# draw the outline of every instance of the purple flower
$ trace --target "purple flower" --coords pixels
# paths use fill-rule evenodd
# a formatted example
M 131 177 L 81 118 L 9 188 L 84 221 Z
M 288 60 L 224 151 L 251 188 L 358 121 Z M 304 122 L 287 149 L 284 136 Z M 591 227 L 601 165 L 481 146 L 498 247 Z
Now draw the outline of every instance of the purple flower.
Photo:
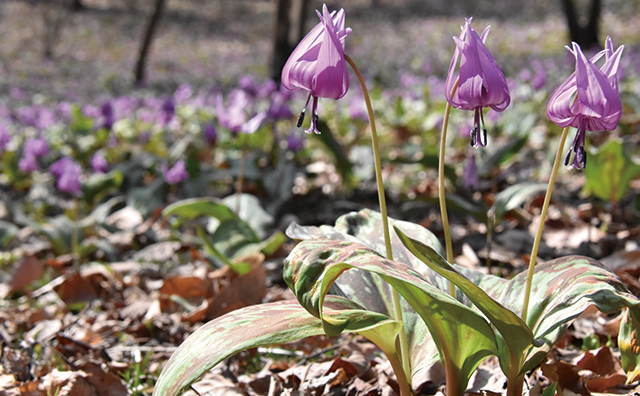
M 259 87 L 252 75 L 245 75 L 239 79 L 238 84 L 241 89 L 245 91 L 248 95 L 252 96 L 256 96 Z
M 252 103 L 247 93 L 243 90 L 235 89 L 230 94 L 228 106 L 225 110 L 223 102 L 222 95 L 218 95 L 216 101 L 216 109 L 218 121 L 222 127 L 226 128 L 235 134 L 240 133 L 253 133 L 259 128 L 266 117 L 266 112 L 259 113 L 248 121 L 246 121 L 245 111 Z
M 166 182 L 171 185 L 176 184 L 189 178 L 189 174 L 186 169 L 184 161 L 177 161 L 172 168 L 168 169 L 166 163 L 162 165 L 162 170 L 163 176 Z
M 175 105 L 171 99 L 167 98 L 163 103 L 158 114 L 159 119 L 159 123 L 164 126 L 168 124 L 173 118 L 175 114 Z
M 295 152 L 299 151 L 304 148 L 304 140 L 294 131 L 288 136 L 287 141 L 287 148 L 292 151 Z
M 19 162 L 18 166 L 21 172 L 26 173 L 34 171 L 40 169 L 37 159 L 34 155 L 25 153 Z
M 535 72 L 531 81 L 531 83 L 534 89 L 537 90 L 541 89 L 546 83 L 546 73 L 544 67 L 540 61 L 535 58 L 532 64 Z
M 104 121 L 102 126 L 106 129 L 109 130 L 111 129 L 115 120 L 113 107 L 109 101 L 105 101 L 102 105 L 100 109 L 101 115 Z
M 38 121 L 39 116 L 38 111 L 38 105 L 32 106 L 27 106 L 17 109 L 16 113 L 16 117 L 23 125 L 28 126 L 35 126 Z
M 96 119 L 100 117 L 101 115 L 101 110 L 98 108 L 92 105 L 86 105 L 82 108 L 82 112 L 85 116 L 90 117 Z
M 485 146 L 487 142 L 482 107 L 489 107 L 499 112 L 503 111 L 510 104 L 510 96 L 507 82 L 501 70 L 489 52 L 484 43 L 490 30 L 490 25 L 484 30 L 481 37 L 470 26 L 472 18 L 468 18 L 459 37 L 454 37 L 456 48 L 450 66 L 445 85 L 445 95 L 448 102 L 455 108 L 474 111 L 474 126 L 471 132 L 471 143 L 474 147 Z M 455 83 L 459 78 L 459 85 L 453 96 L 451 94 Z M 460 64 L 457 76 L 454 72 L 459 59 Z
M 82 168 L 74 161 L 66 157 L 65 157 L 55 162 L 49 167 L 49 171 L 57 178 L 56 186 L 61 191 L 71 193 L 75 195 L 80 195 L 81 187 L 80 178 L 82 174 Z
M 327 7 L 323 4 L 323 13 L 317 12 L 321 22 L 313 28 L 295 49 L 287 61 L 282 72 L 282 82 L 285 87 L 291 90 L 303 89 L 310 92 L 305 107 L 313 96 L 311 125 L 307 132 L 320 133 L 317 128 L 317 103 L 319 97 L 335 99 L 341 99 L 346 93 L 349 86 L 349 80 L 347 64 L 344 53 L 346 36 L 351 32 L 350 28 L 344 28 L 345 16 L 343 8 L 337 12 L 329 13 Z M 304 119 L 305 112 L 304 108 L 298 119 L 297 126 L 301 126 Z
M 293 115 L 293 114 L 287 102 L 288 98 L 286 94 L 280 91 L 274 91 L 270 96 L 270 103 L 269 107 L 267 111 L 267 118 L 273 120 L 286 119 L 290 119 Z
M 584 169 L 586 165 L 586 152 L 584 148 L 586 131 L 603 131 L 615 129 L 620 119 L 622 112 L 622 104 L 618 94 L 618 70 L 622 53 L 624 46 L 620 46 L 615 52 L 610 38 L 608 36 L 604 50 L 597 54 L 590 60 L 586 58 L 578 44 L 573 43 L 573 49 L 567 48 L 576 58 L 576 71 L 563 82 L 550 98 L 547 108 L 547 116 L 560 127 L 575 127 L 577 130 L 574 141 L 565 159 L 565 165 L 570 169 L 577 168 Z M 606 60 L 600 69 L 594 63 L 604 55 Z
M 37 158 L 45 156 L 49 153 L 49 148 L 45 139 L 41 137 L 36 139 L 30 138 L 25 142 L 24 151 L 24 156 L 28 155 L 33 156 Z
M 217 138 L 217 132 L 215 126 L 212 124 L 210 124 L 204 127 L 204 134 L 205 138 L 209 145 L 213 146 L 216 144 Z
M 258 87 L 256 92 L 256 96 L 259 98 L 264 99 L 268 97 L 275 92 L 278 91 L 278 87 L 277 83 L 273 80 L 269 79 L 264 82 L 260 85 Z
M 7 147 L 11 140 L 11 136 L 4 123 L 0 122 L 0 150 L 6 150 Z
M 188 84 L 181 84 L 176 90 L 173 96 L 174 100 L 178 103 L 182 104 L 187 102 L 191 97 L 193 93 L 192 89 L 191 88 Z
M 55 114 L 52 110 L 45 108 L 41 108 L 38 116 L 37 125 L 38 129 L 41 131 L 45 130 L 54 125 L 56 120 Z
M 473 189 L 477 189 L 479 182 L 477 167 L 475 157 L 475 153 L 472 152 L 467 158 L 467 163 L 464 170 L 463 175 L 463 183 L 465 188 L 469 190 Z
M 95 173 L 104 173 L 108 172 L 108 164 L 106 160 L 103 156 L 98 153 L 95 153 L 91 160 L 91 164 L 92 168 Z

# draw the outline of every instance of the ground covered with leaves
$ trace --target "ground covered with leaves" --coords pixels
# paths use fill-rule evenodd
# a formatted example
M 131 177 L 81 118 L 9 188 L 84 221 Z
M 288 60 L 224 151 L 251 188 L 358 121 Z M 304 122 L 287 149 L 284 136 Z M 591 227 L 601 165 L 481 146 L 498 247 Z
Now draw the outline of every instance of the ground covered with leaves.
M 123 70 L 132 70 L 137 40 L 130 33 L 148 13 L 146 2 L 86 1 L 90 8 L 76 15 L 45 3 L 12 1 L 0 5 L 2 103 L 0 107 L 0 338 L 0 393 L 8 395 L 149 395 L 164 364 L 181 343 L 205 322 L 246 306 L 295 298 L 282 279 L 284 260 L 297 243 L 283 234 L 289 224 L 331 225 L 344 213 L 378 208 L 367 123 L 355 85 L 342 101 L 321 104 L 321 136 L 305 135 L 294 123 L 306 97 L 284 93 L 266 79 L 273 2 L 253 1 L 223 2 L 171 1 L 153 50 L 147 86 L 133 91 Z M 456 264 L 509 278 L 526 269 L 559 131 L 545 116 L 546 99 L 573 67 L 564 54 L 564 23 L 552 2 L 522 9 L 519 18 L 505 10 L 493 14 L 479 2 L 469 11 L 462 2 L 431 2 L 428 10 L 409 0 L 392 5 L 382 0 L 377 8 L 365 0 L 346 5 L 347 25 L 355 28 L 346 48 L 366 74 L 378 118 L 390 216 L 420 224 L 443 238 L 436 186 L 437 148 L 444 107 L 443 83 L 463 16 L 473 12 L 478 28 L 493 24 L 488 46 L 509 78 L 513 105 L 502 114 L 489 112 L 490 144 L 485 150 L 472 150 L 467 142 L 472 117 L 461 111 L 451 113 L 451 147 L 447 154 L 447 186 Z M 631 292 L 640 297 L 640 177 L 638 125 L 640 118 L 640 52 L 633 3 L 610 2 L 603 13 L 603 30 L 626 48 L 620 90 L 624 105 L 623 118 L 617 131 L 591 134 L 588 170 L 562 172 L 556 186 L 539 256 L 543 260 L 575 254 L 596 258 L 616 273 Z M 391 366 L 377 347 L 361 336 L 313 336 L 294 343 L 247 350 L 224 361 L 194 385 L 189 394 L 276 395 L 280 394 L 393 395 L 399 390 Z M 638 378 L 626 376 L 620 364 L 617 337 L 621 316 L 586 310 L 538 368 L 526 375 L 525 390 L 534 396 L 554 382 L 568 394 L 627 394 L 636 392 Z M 502 394 L 506 380 L 494 358 L 485 360 L 470 382 L 470 394 Z M 81 166 L 81 194 L 62 190 L 50 166 L 64 156 Z M 444 368 L 437 362 L 414 388 L 426 396 L 444 390 Z M 245 125 L 265 114 L 252 134 L 234 132 L 224 115 L 240 102 Z M 50 22 L 57 15 L 64 20 L 53 43 L 47 44 L 45 25 L 25 22 L 34 16 Z M 43 139 L 48 149 L 29 163 L 28 142 Z M 176 182 L 167 171 L 182 162 L 187 176 Z M 53 58 L 42 60 L 45 45 L 52 45 Z M 97 155 L 107 160 L 105 170 L 93 163 Z M 467 177 L 472 157 L 478 178 Z M 454 16 L 443 11 L 452 3 Z

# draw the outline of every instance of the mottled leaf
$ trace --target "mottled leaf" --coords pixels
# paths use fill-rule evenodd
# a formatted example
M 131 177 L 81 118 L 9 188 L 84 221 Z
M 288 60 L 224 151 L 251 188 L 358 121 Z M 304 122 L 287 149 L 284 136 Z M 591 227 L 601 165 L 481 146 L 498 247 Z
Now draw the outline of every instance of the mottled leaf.
M 286 232 L 289 237 L 299 240 L 319 238 L 360 242 L 375 250 L 382 255 L 386 254 L 382 228 L 382 219 L 380 213 L 366 209 L 359 211 L 347 214 L 337 220 L 335 227 L 324 225 L 319 227 L 307 226 L 300 226 L 294 223 L 290 225 Z M 393 310 L 391 288 L 387 282 L 374 273 L 353 269 L 342 274 L 331 286 L 330 293 L 340 295 L 356 302 L 369 310 L 389 315 Z M 439 359 L 437 348 L 432 339 L 425 324 L 405 300 L 402 307 L 410 353 L 410 361 L 413 381 L 416 385 L 420 383 L 428 368 Z M 425 266 L 404 247 L 398 238 L 392 232 L 391 239 L 394 261 L 399 261 L 410 265 L 427 277 L 434 283 L 446 287 L 443 279 Z M 435 235 L 420 225 L 389 218 L 390 225 L 399 227 L 416 238 L 443 253 L 444 249 Z M 436 276 L 441 279 L 431 279 Z
M 154 389 L 153 396 L 168 396 L 179 395 L 206 372 L 224 359 L 240 351 L 254 347 L 278 344 L 294 341 L 310 336 L 324 334 L 321 321 L 311 315 L 295 301 L 291 300 L 252 306 L 237 310 L 207 323 L 186 339 L 174 353 L 164 367 Z M 394 337 L 393 330 L 398 331 L 401 327 L 400 323 L 390 320 L 387 316 L 366 311 L 348 300 L 337 297 L 329 297 L 325 303 L 324 312 L 326 318 L 347 323 L 344 331 L 368 333 L 382 326 L 388 335 Z
M 501 362 L 506 373 L 510 367 L 518 364 L 522 355 L 533 344 L 533 335 L 531 330 L 520 317 L 493 299 L 484 291 L 452 266 L 440 255 L 430 247 L 408 237 L 396 228 L 396 232 L 407 248 L 417 257 L 435 271 L 455 284 L 459 293 L 463 293 L 490 321 L 500 334 L 508 349 L 502 349 L 500 354 Z M 458 299 L 462 299 L 461 295 Z
M 291 252 L 286 261 L 283 275 L 287 283 L 303 306 L 313 315 L 322 319 L 325 332 L 330 335 L 339 334 L 348 323 L 323 316 L 323 301 L 331 284 L 344 272 L 353 268 L 370 272 L 379 276 L 397 290 L 421 317 L 428 328 L 447 370 L 449 386 L 458 386 L 463 392 L 471 374 L 482 360 L 489 355 L 497 354 L 495 337 L 490 325 L 482 316 L 430 284 L 426 277 L 410 266 L 402 263 L 385 259 L 377 252 L 359 243 L 337 240 L 319 239 L 302 242 Z

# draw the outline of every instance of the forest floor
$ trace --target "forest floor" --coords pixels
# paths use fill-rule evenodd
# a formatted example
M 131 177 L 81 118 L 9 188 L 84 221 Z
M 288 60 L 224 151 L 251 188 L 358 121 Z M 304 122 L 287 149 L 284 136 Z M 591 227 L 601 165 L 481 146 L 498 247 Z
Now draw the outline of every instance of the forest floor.
M 110 263 L 77 265 L 72 255 L 55 256 L 46 239 L 26 230 L 11 243 L 11 254 L 21 258 L 3 266 L 0 313 L 0 395 L 149 395 L 164 364 L 181 343 L 206 321 L 247 305 L 294 298 L 282 279 L 283 262 L 296 243 L 289 239 L 271 256 L 258 258 L 251 273 L 239 277 L 227 267 L 215 270 L 191 240 L 175 241 L 170 222 L 157 211 L 145 218 L 135 213 L 119 213 L 108 220 L 121 229 L 108 236 L 121 255 Z M 274 1 L 254 0 L 171 0 L 154 42 L 145 87 L 131 88 L 131 74 L 151 1 L 85 0 L 88 9 L 75 13 L 41 1 L 2 1 L 0 12 L 0 103 L 12 109 L 30 103 L 50 104 L 64 101 L 95 103 L 106 98 L 133 93 L 156 96 L 171 93 L 183 83 L 218 91 L 235 86 L 242 75 L 253 74 L 260 80 L 268 78 Z M 426 2 L 415 0 L 384 1 L 350 0 L 347 5 L 347 25 L 354 29 L 347 50 L 365 65 L 367 76 L 388 88 L 398 83 L 400 74 L 430 73 L 445 78 L 453 45 L 441 45 L 458 33 L 465 16 L 473 15 L 479 26 L 493 24 L 491 48 L 503 51 L 495 59 L 505 66 L 505 75 L 514 74 L 534 58 L 563 58 L 566 33 L 563 17 L 556 2 L 509 1 L 510 8 L 495 9 L 491 1 L 440 0 Z M 192 386 L 201 395 L 274 395 L 278 394 L 391 395 L 398 391 L 392 369 L 377 347 L 360 336 L 314 336 L 289 345 L 251 349 L 227 359 Z M 577 253 L 598 259 L 615 272 L 635 295 L 640 297 L 640 219 L 638 215 L 640 184 L 636 179 L 625 199 L 615 205 L 586 199 L 580 195 L 585 176 L 561 176 L 554 196 L 540 256 L 543 260 Z M 626 386 L 615 342 L 622 316 L 587 310 L 569 329 L 543 366 L 527 374 L 525 389 L 535 396 L 552 382 L 559 382 L 568 394 L 639 394 L 638 381 Z M 457 263 L 486 273 L 489 260 L 495 273 L 508 278 L 525 269 L 544 196 L 539 193 L 505 216 L 488 248 L 486 225 L 463 211 L 453 211 L 451 217 Z M 324 193 L 320 187 L 292 198 L 274 220 L 272 231 L 282 230 L 293 220 L 304 225 L 333 224 L 340 215 L 366 208 L 377 209 L 377 197 L 372 183 L 363 183 L 353 190 Z M 638 2 L 618 0 L 604 3 L 602 30 L 628 45 L 629 53 L 639 53 Z M 439 210 L 433 200 L 410 200 L 405 193 L 389 191 L 390 215 L 422 224 L 442 239 Z M 471 379 L 469 394 L 502 394 L 505 378 L 493 358 L 486 360 Z M 434 394 L 444 389 L 444 369 L 436 364 L 416 387 L 420 394 Z M 490 204 L 495 197 L 495 184 L 486 179 L 478 194 Z M 437 188 L 431 180 L 414 189 L 426 195 Z M 505 169 L 500 181 L 505 184 L 511 170 Z M 564 74 L 548 77 L 560 83 Z M 328 167 L 327 180 L 336 172 Z M 43 57 L 48 45 L 52 57 Z

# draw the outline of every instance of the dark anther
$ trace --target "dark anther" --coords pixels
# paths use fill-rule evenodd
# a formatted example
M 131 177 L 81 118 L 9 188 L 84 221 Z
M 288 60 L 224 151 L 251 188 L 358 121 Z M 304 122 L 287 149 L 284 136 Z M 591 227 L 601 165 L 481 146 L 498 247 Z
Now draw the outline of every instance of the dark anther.
M 306 109 L 303 109 L 300 113 L 298 117 L 296 125 L 298 128 L 302 126 L 305 116 Z

